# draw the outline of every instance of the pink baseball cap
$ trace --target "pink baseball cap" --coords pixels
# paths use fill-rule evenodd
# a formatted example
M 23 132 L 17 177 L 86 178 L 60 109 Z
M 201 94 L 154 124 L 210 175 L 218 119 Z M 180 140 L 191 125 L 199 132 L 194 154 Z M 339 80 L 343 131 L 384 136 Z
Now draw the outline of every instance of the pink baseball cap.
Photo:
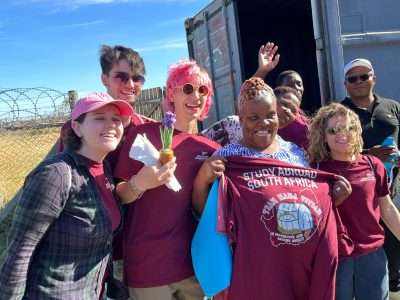
M 124 101 L 120 100 L 115 100 L 109 95 L 105 93 L 101 92 L 94 92 L 78 100 L 73 109 L 72 114 L 72 120 L 74 121 L 83 114 L 96 110 L 106 105 L 111 104 L 115 105 L 119 110 L 121 116 L 131 116 L 134 114 L 133 109 L 130 104 Z

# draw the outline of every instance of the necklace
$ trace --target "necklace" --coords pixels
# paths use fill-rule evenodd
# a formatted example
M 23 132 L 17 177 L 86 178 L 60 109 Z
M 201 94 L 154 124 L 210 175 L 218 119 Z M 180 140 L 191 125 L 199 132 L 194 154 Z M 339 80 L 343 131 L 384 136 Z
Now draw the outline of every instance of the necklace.
M 340 169 L 336 166 L 335 165 L 335 161 L 332 159 L 330 163 L 331 164 L 331 168 L 335 171 L 337 171 L 337 173 L 343 177 L 348 178 L 346 177 L 347 173 L 347 172 L 353 164 L 355 162 L 353 161 L 346 161 L 348 164 L 348 166 L 342 169 Z

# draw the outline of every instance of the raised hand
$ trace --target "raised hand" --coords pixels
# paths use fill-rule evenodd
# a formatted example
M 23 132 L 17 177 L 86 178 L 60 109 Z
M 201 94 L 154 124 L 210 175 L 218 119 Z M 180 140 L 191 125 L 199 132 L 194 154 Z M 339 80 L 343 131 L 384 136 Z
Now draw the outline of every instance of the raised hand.
M 278 46 L 271 42 L 267 42 L 266 44 L 261 46 L 258 52 L 258 68 L 256 72 L 253 76 L 259 77 L 263 79 L 264 79 L 266 75 L 276 67 L 279 62 L 280 56 L 281 55 L 277 54 L 276 53 L 278 49 Z

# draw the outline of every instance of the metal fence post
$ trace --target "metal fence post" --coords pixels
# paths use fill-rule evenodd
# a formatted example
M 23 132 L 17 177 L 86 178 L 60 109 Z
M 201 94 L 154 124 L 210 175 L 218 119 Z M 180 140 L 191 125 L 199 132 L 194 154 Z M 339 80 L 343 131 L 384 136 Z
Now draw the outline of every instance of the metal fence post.
M 78 98 L 78 94 L 76 90 L 72 90 L 68 91 L 68 102 L 70 109 L 71 113 L 73 109 Z

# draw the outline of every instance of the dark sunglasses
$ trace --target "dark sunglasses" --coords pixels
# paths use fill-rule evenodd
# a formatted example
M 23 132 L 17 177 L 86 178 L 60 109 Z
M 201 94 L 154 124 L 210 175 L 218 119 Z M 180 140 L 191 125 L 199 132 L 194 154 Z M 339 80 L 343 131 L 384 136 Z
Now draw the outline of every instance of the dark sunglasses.
M 369 80 L 369 79 L 372 75 L 373 74 L 366 73 L 365 74 L 350 76 L 345 79 L 350 83 L 355 83 L 359 80 L 364 81 Z
M 190 83 L 187 83 L 182 86 L 181 87 L 182 91 L 187 95 L 189 95 L 196 91 L 198 92 L 200 96 L 204 96 L 208 95 L 209 91 L 209 88 L 205 85 L 194 85 Z
M 130 75 L 130 74 L 126 72 L 118 71 L 113 76 L 113 77 L 117 84 L 126 84 L 131 78 L 134 83 L 137 83 L 143 86 L 145 82 L 145 80 L 144 76 L 140 75 Z
M 343 132 L 344 134 L 349 133 L 355 131 L 357 127 L 354 125 L 352 125 L 348 127 L 339 127 L 327 128 L 326 132 L 330 135 L 342 134 Z

